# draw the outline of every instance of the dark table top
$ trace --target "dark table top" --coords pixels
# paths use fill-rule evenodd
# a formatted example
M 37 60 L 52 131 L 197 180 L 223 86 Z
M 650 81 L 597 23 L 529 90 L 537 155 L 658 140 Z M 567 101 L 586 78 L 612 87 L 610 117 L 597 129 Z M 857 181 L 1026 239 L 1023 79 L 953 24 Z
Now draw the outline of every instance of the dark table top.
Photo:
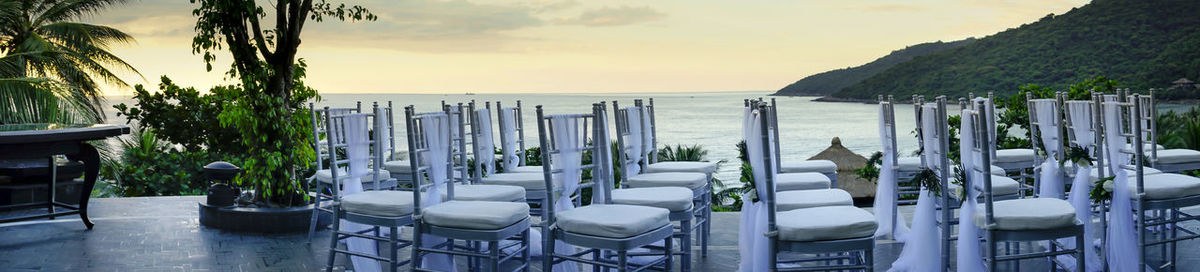
M 101 124 L 44 124 L 18 124 L 0 125 L 0 144 L 19 144 L 72 141 L 81 141 L 98 140 L 130 133 L 129 127 L 121 125 Z

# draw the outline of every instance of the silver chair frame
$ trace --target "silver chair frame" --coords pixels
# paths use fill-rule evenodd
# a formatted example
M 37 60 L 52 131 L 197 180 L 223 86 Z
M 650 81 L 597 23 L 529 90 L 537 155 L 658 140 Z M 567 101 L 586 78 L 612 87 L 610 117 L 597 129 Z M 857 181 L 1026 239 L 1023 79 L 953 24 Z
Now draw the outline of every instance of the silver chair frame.
M 875 244 L 873 237 L 820 241 L 800 242 L 780 240 L 776 220 L 775 194 L 774 190 L 764 190 L 768 193 L 760 199 L 766 202 L 768 218 L 768 231 L 764 235 L 768 237 L 768 246 L 769 253 L 768 270 L 773 271 L 808 271 L 831 270 L 852 270 L 873 271 L 873 252 Z M 804 254 L 850 253 L 848 258 L 853 264 L 844 264 L 828 265 L 817 267 L 779 267 L 779 263 L 791 263 L 795 261 L 779 261 L 780 252 L 790 252 Z M 775 184 L 773 172 L 775 168 L 773 156 L 769 154 L 761 158 L 767 174 L 763 184 L 769 188 L 774 188 Z M 761 126 L 762 148 L 764 152 L 770 152 L 772 145 L 770 141 L 770 118 L 760 118 Z M 757 105 L 757 114 L 771 115 L 769 106 L 764 103 Z M 798 262 L 809 262 L 823 261 L 827 259 L 803 259 Z M 847 259 L 844 255 L 837 259 Z M 861 254 L 861 259 L 856 255 Z
M 517 155 L 520 159 L 518 166 L 526 166 L 527 161 L 526 144 L 524 135 L 525 131 L 523 124 L 523 112 L 522 103 L 520 100 L 516 100 L 516 105 L 514 108 L 514 122 L 515 126 L 514 131 L 518 135 L 506 135 L 501 129 L 500 137 L 502 150 L 510 150 L 513 148 L 517 148 L 513 154 Z M 496 101 L 498 124 L 503 124 L 506 120 L 503 113 L 504 109 L 500 101 Z M 514 136 L 518 137 L 517 138 L 516 142 L 518 146 L 508 146 L 506 139 Z
M 673 222 L 679 222 L 679 226 L 673 228 L 673 237 L 680 239 L 680 251 L 672 253 L 680 256 L 680 266 L 682 271 L 691 271 L 692 249 L 692 236 L 698 229 L 702 228 L 703 224 L 695 224 L 691 223 L 696 219 L 697 207 L 694 204 L 692 208 L 684 211 L 674 211 L 669 214 L 669 220 Z M 598 161 L 604 164 L 600 168 L 609 170 L 614 169 L 612 165 L 612 155 L 602 151 L 597 153 L 604 156 L 592 161 Z M 627 164 L 634 163 L 621 148 L 618 148 L 619 155 L 616 156 L 621 164 L 614 167 L 622 167 Z M 592 105 L 596 109 L 595 116 L 603 116 L 607 115 L 607 106 L 605 102 L 601 102 Z M 608 135 L 607 123 L 597 121 L 597 135 Z M 604 199 L 604 204 L 611 204 L 611 197 L 612 188 L 601 188 L 607 191 L 606 196 L 610 196 L 610 199 Z M 624 171 L 620 171 L 622 180 L 627 180 L 628 176 Z M 620 185 L 621 188 L 628 189 L 626 185 Z M 618 146 L 623 142 L 618 138 Z M 619 109 L 614 109 L 614 111 L 622 111 Z
M 1076 255 L 1076 271 L 1085 271 L 1085 253 L 1080 249 L 1059 249 L 1054 240 L 1063 238 L 1074 237 L 1077 245 L 1084 245 L 1084 228 L 1081 222 L 1070 226 L 1050 229 L 1030 230 L 995 230 L 994 205 L 995 198 L 992 194 L 992 179 L 989 170 L 982 167 L 964 170 L 980 173 L 983 178 L 984 188 L 985 224 L 983 228 L 985 239 L 985 260 L 989 271 L 997 271 L 999 261 L 1018 261 L 1023 259 L 1042 258 L 1069 254 Z M 962 118 L 975 118 L 975 127 L 971 128 L 976 137 L 976 144 L 973 148 L 981 154 L 981 165 L 986 166 L 991 164 L 991 157 L 986 150 L 993 144 L 991 137 L 987 137 L 988 131 L 986 119 L 976 111 L 969 117 Z M 1019 244 L 1016 252 L 1002 256 L 998 255 L 998 243 L 1026 242 L 1024 241 L 1050 241 L 1051 247 L 1048 252 L 1028 253 L 1019 253 Z M 964 188 L 970 188 L 970 178 L 964 181 Z M 985 103 L 981 101 L 975 104 L 979 106 Z
M 1026 92 L 1026 99 L 1030 128 L 1030 139 L 1031 147 L 1035 152 L 1035 160 L 1032 174 L 1034 179 L 1034 187 L 1033 194 L 1036 198 L 1039 194 L 1041 179 L 1041 164 L 1052 157 L 1057 161 L 1062 161 L 1065 157 L 1063 153 L 1066 149 L 1067 145 L 1062 130 L 1065 128 L 1062 121 L 1065 117 L 1063 109 L 1064 96 L 1060 93 L 1056 93 L 1054 98 L 1046 99 L 1034 99 L 1031 93 Z M 1055 118 L 1050 121 L 1058 124 L 1060 131 L 1056 132 L 1046 132 L 1041 129 L 1041 124 L 1038 120 L 1037 115 L 1038 113 L 1036 105 L 1039 101 L 1052 101 L 1058 111 L 1054 113 Z M 1056 133 L 1055 138 L 1059 139 L 1057 148 L 1060 152 L 1049 152 L 1041 138 L 1042 133 Z M 1061 177 L 1065 177 L 1066 173 L 1060 170 L 1057 174 Z M 1069 184 L 1064 184 L 1064 186 L 1069 186 Z
M 410 226 L 413 222 L 412 214 L 395 217 L 378 216 L 351 212 L 341 209 L 340 181 L 350 177 L 341 177 L 337 165 L 349 163 L 349 159 L 338 159 L 336 149 L 340 147 L 347 147 L 343 137 L 331 137 L 327 144 L 329 149 L 331 177 L 337 185 L 331 187 L 333 193 L 331 201 L 332 205 L 326 209 L 334 215 L 331 231 L 330 251 L 327 261 L 326 272 L 332 272 L 336 255 L 342 254 L 367 258 L 386 263 L 389 271 L 395 272 L 399 266 L 411 263 L 411 259 L 404 261 L 398 259 L 398 249 L 413 245 L 413 242 L 398 238 L 398 230 L 404 226 Z M 337 248 L 338 242 L 348 238 L 362 238 L 369 239 L 379 242 L 387 242 L 387 257 L 342 250 Z M 382 162 L 380 153 L 383 147 L 375 142 L 382 137 L 379 135 L 381 123 L 371 121 L 374 125 L 374 136 L 369 142 L 371 146 L 375 165 L 380 166 Z M 326 115 L 326 132 L 344 134 L 344 123 L 337 119 L 344 119 L 347 115 Z M 345 232 L 340 230 L 341 219 L 357 223 L 371 225 L 372 227 L 362 231 L 352 232 Z M 371 175 L 377 190 L 380 183 L 378 167 L 374 167 L 374 171 Z M 380 232 L 381 227 L 386 227 L 390 231 L 388 237 L 381 237 Z M 353 115 L 365 115 L 373 121 L 373 114 L 354 113 Z M 324 210 L 316 206 L 314 210 L 314 220 L 319 210 Z M 310 234 L 312 230 L 314 225 L 310 225 Z
M 1180 208 L 1200 205 L 1200 194 L 1167 199 L 1145 199 L 1145 164 L 1144 138 L 1152 137 L 1152 128 L 1145 127 L 1146 121 L 1153 125 L 1153 112 L 1147 111 L 1148 105 L 1152 100 L 1138 94 L 1127 95 L 1127 102 L 1104 102 L 1104 104 L 1116 104 L 1129 111 L 1122 111 L 1121 124 L 1103 124 L 1120 126 L 1122 136 L 1128 138 L 1133 150 L 1122 148 L 1121 152 L 1131 156 L 1136 175 L 1137 191 L 1133 205 L 1138 233 L 1137 240 L 1140 248 L 1139 267 L 1147 267 L 1147 247 L 1162 245 L 1160 258 L 1163 264 L 1152 268 L 1158 270 L 1175 271 L 1179 241 L 1200 238 L 1200 233 L 1182 227 L 1177 223 L 1189 221 L 1200 221 L 1200 216 L 1184 213 Z M 1157 236 L 1156 240 L 1150 241 L 1150 235 Z M 1186 235 L 1180 236 L 1180 231 Z
M 520 157 L 520 162 L 518 166 L 525 166 L 527 157 L 525 153 L 524 130 L 522 122 L 522 114 L 521 103 L 518 99 L 514 114 L 516 127 L 515 129 L 519 150 L 514 150 L 514 154 Z M 540 216 L 544 214 L 546 190 L 532 190 L 526 189 L 526 202 L 531 205 L 530 214 L 534 216 Z M 483 180 L 482 171 L 479 156 L 487 155 L 490 156 L 494 154 L 473 154 L 475 159 L 474 171 L 478 177 L 477 181 Z M 474 114 L 472 114 L 472 142 L 477 141 L 479 136 L 485 133 L 493 133 L 489 131 L 476 130 L 475 121 L 482 122 L 482 120 L 475 120 Z M 504 110 L 499 101 L 496 101 L 498 123 L 502 125 L 505 121 L 503 112 Z M 501 130 L 500 134 L 502 149 L 508 149 L 514 147 L 508 147 L 505 139 L 515 135 L 507 135 Z M 484 105 L 490 109 L 490 101 Z M 503 170 L 502 166 L 501 168 L 496 170 Z M 585 187 L 580 186 L 580 190 Z M 543 164 L 546 159 L 543 158 Z
M 1151 167 L 1167 173 L 1175 173 L 1183 171 L 1194 170 L 1200 169 L 1200 161 L 1195 161 L 1179 163 L 1163 163 L 1159 161 L 1158 154 L 1158 148 L 1157 111 L 1156 102 L 1154 98 L 1155 89 L 1150 89 L 1149 94 L 1140 96 L 1140 101 L 1143 105 L 1141 111 L 1143 118 L 1146 119 L 1143 130 L 1144 137 L 1149 141 L 1150 152 L 1148 157 Z
M 774 139 L 775 137 L 774 146 L 775 150 L 777 150 L 775 157 L 776 169 L 782 170 L 781 157 L 782 149 L 780 149 L 780 143 L 782 140 L 779 135 L 780 128 L 778 122 L 778 110 L 777 103 L 775 98 L 771 98 L 770 106 L 773 110 L 769 111 L 771 115 L 770 118 L 772 127 L 771 128 Z M 822 173 L 830 179 L 831 183 L 830 188 L 838 188 L 838 174 L 835 168 L 835 171 L 831 173 Z
M 708 244 L 710 240 L 711 228 L 711 213 L 712 173 L 706 173 L 707 181 L 705 185 L 699 188 L 693 188 L 693 211 L 694 217 L 692 231 L 692 235 L 700 245 L 701 253 L 701 257 L 706 257 L 708 250 Z M 614 100 L 613 104 L 617 144 L 618 159 L 619 157 L 622 167 L 626 164 L 632 162 L 625 150 L 626 137 L 633 137 L 628 120 L 627 113 L 618 106 L 618 101 Z M 631 174 L 625 172 L 623 168 L 621 172 L 622 181 L 628 180 Z M 650 109 L 641 105 L 640 100 L 635 100 L 635 107 L 644 110 Z M 646 157 L 656 157 L 657 149 L 652 150 L 651 154 Z M 643 131 L 641 133 L 654 133 L 652 128 L 651 132 Z M 696 236 L 695 228 L 699 228 L 699 232 Z M 644 163 L 648 162 L 645 157 L 641 161 Z M 687 248 L 691 248 L 691 243 L 689 243 Z
M 543 174 L 546 185 L 543 220 L 540 225 L 543 237 L 543 270 L 551 269 L 554 264 L 569 261 L 594 265 L 598 271 L 601 267 L 617 269 L 619 271 L 640 271 L 661 265 L 669 270 L 672 265 L 672 237 L 673 229 L 670 225 L 628 238 L 612 238 L 573 233 L 560 229 L 555 225 L 554 190 L 553 175 L 563 173 L 562 169 L 552 167 L 553 154 L 563 152 L 551 139 L 553 133 L 551 123 L 553 118 L 560 116 L 583 120 L 584 136 L 590 131 L 592 135 L 585 140 L 583 150 L 591 150 L 595 154 L 602 153 L 598 143 L 593 140 L 600 138 L 598 125 L 594 121 L 600 108 L 593 106 L 593 113 L 581 114 L 545 115 L 540 104 L 536 109 L 538 122 L 540 149 L 543 161 Z M 657 241 L 664 241 L 663 256 L 643 265 L 629 264 L 630 250 L 646 247 Z M 572 245 L 589 248 L 573 255 L 558 255 L 554 250 L 556 239 Z M 602 168 L 609 160 L 582 165 L 581 170 Z M 601 255 L 607 255 L 606 250 L 615 252 L 616 261 Z M 589 129 L 587 123 L 591 119 L 593 127 Z M 582 256 L 591 255 L 590 259 Z M 601 190 L 611 190 L 611 188 L 604 188 Z
M 494 230 L 483 230 L 438 226 L 424 223 L 421 216 L 422 202 L 422 194 L 436 184 L 422 184 L 430 166 L 419 166 L 422 157 L 432 151 L 424 134 L 426 128 L 422 118 L 429 116 L 446 118 L 449 126 L 454 114 L 449 106 L 443 106 L 443 111 L 416 114 L 413 106 L 407 106 L 405 110 L 410 160 L 413 170 L 414 187 L 412 191 L 414 204 L 412 217 L 414 229 L 412 255 L 413 271 L 435 271 L 419 267 L 424 255 L 434 253 L 469 257 L 473 268 L 476 261 L 487 258 L 486 271 L 518 271 L 529 271 L 530 266 L 529 239 L 531 221 L 528 217 L 509 226 Z M 453 178 L 455 169 L 453 142 L 454 136 L 447 130 L 447 141 L 451 146 L 445 163 L 448 169 L 446 187 L 448 199 L 453 200 L 455 182 Z M 432 235 L 446 238 L 447 242 L 428 247 L 422 245 L 423 235 Z M 478 242 L 488 242 L 488 248 L 483 250 L 471 247 L 460 248 L 455 246 L 455 240 L 462 240 L 471 244 Z M 506 254 L 502 251 L 517 246 L 514 254 Z M 501 246 L 501 241 L 517 241 L 517 243 Z M 431 195 L 427 197 L 441 197 Z

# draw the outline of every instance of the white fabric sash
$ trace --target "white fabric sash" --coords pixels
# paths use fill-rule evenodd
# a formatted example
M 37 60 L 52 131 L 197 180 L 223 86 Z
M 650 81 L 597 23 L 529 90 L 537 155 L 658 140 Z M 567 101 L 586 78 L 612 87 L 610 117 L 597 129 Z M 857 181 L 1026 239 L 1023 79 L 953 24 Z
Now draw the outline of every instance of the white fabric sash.
M 1134 223 L 1130 191 L 1126 189 L 1130 181 L 1123 167 L 1129 163 L 1130 159 L 1128 155 L 1119 150 L 1127 145 L 1126 139 L 1121 133 L 1123 124 L 1121 114 L 1121 106 L 1116 102 L 1103 102 L 1106 151 L 1111 172 L 1114 176 L 1114 189 L 1112 195 L 1111 212 L 1109 220 L 1110 224 L 1107 230 L 1107 243 L 1106 258 L 1111 271 L 1139 271 L 1138 263 L 1141 257 L 1140 250 L 1136 240 L 1136 227 Z
M 641 128 L 642 148 L 641 153 L 648 162 L 654 160 L 654 156 L 658 155 L 653 153 L 655 146 L 653 135 L 653 128 L 651 123 L 650 110 L 649 106 L 643 105 L 640 110 L 641 114 Z
M 962 169 L 966 174 L 963 188 L 968 188 L 964 202 L 960 207 L 959 223 L 959 237 L 972 237 L 970 238 L 957 240 L 957 261 L 958 271 L 985 271 L 980 241 L 973 237 L 979 237 L 979 230 L 974 219 L 976 215 L 978 203 L 977 199 L 980 194 L 979 188 L 986 188 L 983 182 L 983 173 L 975 170 L 978 166 L 989 171 L 990 176 L 990 167 L 982 167 L 981 154 L 974 149 L 977 144 L 974 132 L 975 124 L 972 115 L 976 112 L 967 108 L 961 111 L 960 136 L 960 153 L 962 164 Z
M 885 125 L 888 113 L 882 105 L 879 111 L 879 133 L 882 144 L 882 164 L 878 178 L 876 196 L 874 200 L 875 215 L 878 226 L 875 237 L 884 237 L 889 234 L 898 239 L 908 232 L 908 226 L 896 212 L 897 204 L 897 185 L 896 170 L 894 166 L 895 159 L 894 130 Z M 893 227 L 893 218 L 895 223 Z
M 516 108 L 509 107 L 501 108 L 501 114 L 500 131 L 503 141 L 502 145 L 503 167 L 506 172 L 513 172 L 520 164 L 520 158 L 516 149 L 519 149 L 518 142 L 519 135 L 516 131 Z
M 905 244 L 900 255 L 888 271 L 935 271 L 939 270 L 942 253 L 940 243 L 940 231 L 936 222 L 935 204 L 937 198 L 926 188 L 921 188 L 913 219 L 911 231 L 906 235 Z M 936 156 L 944 156 L 940 150 L 940 144 L 935 138 L 936 130 L 935 122 L 937 114 L 936 105 L 930 103 L 922 106 L 922 133 L 925 139 L 924 144 L 925 149 L 922 154 L 925 158 L 927 168 L 934 169 L 942 160 Z
M 635 107 L 628 107 L 624 109 L 626 118 L 626 125 L 629 130 L 629 136 L 625 138 L 627 141 L 624 149 L 630 162 L 622 162 L 627 177 L 632 177 L 638 175 L 641 171 L 639 164 L 643 158 L 644 153 L 643 136 L 643 128 L 641 114 L 641 108 Z
M 429 161 L 428 176 L 432 184 L 426 193 L 427 197 L 423 199 L 422 207 L 431 207 L 442 202 L 441 191 L 445 189 L 450 174 L 449 155 L 451 146 L 450 135 L 451 118 L 443 114 L 421 116 L 424 135 L 429 150 L 427 154 Z M 451 256 L 444 254 L 427 254 L 422 259 L 422 268 L 444 271 L 455 271 L 455 266 Z M 432 235 L 423 235 L 422 240 L 423 247 L 431 247 L 443 243 L 447 239 Z
M 1043 198 L 1057 198 L 1062 199 L 1064 188 L 1061 171 L 1056 156 L 1061 153 L 1060 146 L 1060 135 L 1061 133 L 1057 101 L 1053 99 L 1037 99 L 1034 103 L 1036 110 L 1036 119 L 1041 136 L 1043 146 L 1047 154 L 1047 158 L 1042 164 L 1040 168 L 1040 185 L 1038 197 Z
M 337 183 L 342 183 L 341 194 L 344 196 L 362 192 L 363 190 L 360 178 L 368 174 L 368 163 L 370 156 L 369 147 L 367 117 L 361 114 L 352 114 L 347 116 L 342 120 L 344 127 L 344 136 L 347 144 L 346 153 L 349 164 L 349 172 L 347 177 L 338 177 Z M 364 238 L 349 238 L 345 240 L 349 251 L 373 255 L 377 253 L 376 243 L 372 240 Z M 352 256 L 351 261 L 357 271 L 381 271 L 381 267 L 379 262 L 369 258 Z M 346 220 L 342 220 L 340 227 L 341 231 L 348 232 L 356 232 L 367 229 L 368 226 Z M 339 131 L 330 131 L 329 135 L 338 135 Z M 337 136 L 330 137 L 336 140 Z
M 595 183 L 593 191 L 592 203 L 606 203 L 608 199 L 607 191 L 615 188 L 615 177 L 610 159 L 606 161 L 605 157 L 611 156 L 612 152 L 611 137 L 609 133 L 607 115 L 601 113 L 596 119 L 596 132 L 598 137 L 593 140 L 601 152 L 594 152 L 592 161 L 598 166 L 593 169 L 593 182 Z
M 746 194 L 741 196 L 744 202 L 741 217 L 741 224 L 739 228 L 739 239 L 738 243 L 740 256 L 739 271 L 748 272 L 768 271 L 768 264 L 770 256 L 768 246 L 769 238 L 763 235 L 767 232 L 768 211 L 764 201 L 752 201 L 750 195 Z M 761 112 L 756 110 L 747 110 L 743 120 L 743 138 L 746 144 L 747 159 L 751 165 L 757 195 L 765 198 L 768 187 L 764 184 L 767 174 L 763 160 L 767 155 L 762 148 L 761 118 L 765 118 Z
M 580 119 L 566 116 L 555 116 L 550 119 L 554 129 L 554 143 L 560 152 L 551 160 L 554 169 L 560 169 L 562 173 L 554 174 L 554 179 L 560 179 L 563 187 L 555 200 L 555 212 L 564 212 L 574 209 L 574 203 L 570 197 L 580 185 L 582 171 L 581 166 L 585 135 L 580 130 L 581 126 Z M 576 253 L 574 247 L 562 241 L 555 241 L 555 253 L 564 255 Z M 577 267 L 574 263 L 564 262 L 554 266 L 552 271 L 576 271 Z
M 1075 210 L 1076 216 L 1079 221 L 1084 223 L 1085 239 L 1081 248 L 1086 249 L 1085 264 L 1086 271 L 1103 271 L 1103 264 L 1093 246 L 1093 237 L 1095 237 L 1095 227 L 1092 223 L 1091 212 L 1091 201 L 1089 195 L 1092 186 L 1090 176 L 1092 165 L 1076 163 L 1076 172 L 1068 198 Z M 1092 147 L 1095 143 L 1093 128 L 1092 101 L 1066 101 L 1068 114 L 1072 124 L 1071 128 L 1074 136 L 1073 144 L 1088 149 L 1088 154 L 1092 154 Z M 1069 248 L 1076 248 L 1074 239 L 1063 239 L 1059 241 Z M 1072 256 L 1061 256 L 1072 261 L 1064 263 L 1073 265 L 1075 263 Z
M 493 133 L 489 109 L 477 109 L 474 113 L 478 122 L 474 124 L 478 142 L 474 143 L 474 152 L 479 161 L 479 164 L 483 167 L 481 176 L 486 176 L 496 173 L 494 152 L 495 146 L 493 138 Z

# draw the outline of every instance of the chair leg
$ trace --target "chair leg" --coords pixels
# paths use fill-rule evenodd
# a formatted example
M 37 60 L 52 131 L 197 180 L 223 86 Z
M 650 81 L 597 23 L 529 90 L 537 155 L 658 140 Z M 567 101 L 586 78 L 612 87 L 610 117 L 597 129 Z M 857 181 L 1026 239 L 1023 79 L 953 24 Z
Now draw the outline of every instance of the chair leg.
M 413 229 L 412 234 L 412 243 L 410 265 L 413 272 L 421 266 L 421 250 L 423 246 L 422 241 L 422 237 L 420 228 L 420 224 L 415 222 L 412 226 Z
M 1083 233 L 1079 233 L 1076 237 L 1076 250 L 1076 271 L 1082 272 L 1087 271 L 1085 257 L 1086 259 L 1086 251 L 1091 249 L 1084 246 L 1085 237 Z
M 399 228 L 395 226 L 391 226 L 389 230 L 389 241 L 388 246 L 389 258 L 391 261 L 388 271 L 394 272 L 398 272 L 398 263 L 400 263 L 398 256 L 398 249 L 395 247 L 399 240 L 398 236 L 398 232 Z
M 488 242 L 488 256 L 489 262 L 488 267 L 488 271 L 492 272 L 496 272 L 500 271 L 500 254 L 499 241 Z
M 334 211 L 334 220 L 332 224 L 329 254 L 327 263 L 326 272 L 331 272 L 333 268 L 335 260 L 336 254 L 337 254 L 335 250 L 337 247 L 339 240 L 340 223 L 340 219 L 337 215 L 337 209 L 335 206 Z
M 997 261 L 996 262 L 997 252 L 997 245 L 995 242 L 994 236 L 991 231 L 987 231 L 985 235 L 986 237 L 986 244 L 988 248 L 985 257 L 987 261 L 987 269 L 992 272 L 996 271 Z
M 551 231 L 550 228 L 543 226 L 541 235 L 542 237 L 542 271 L 553 271 L 554 245 L 554 236 Z
M 526 272 L 530 271 L 532 266 L 531 261 L 532 259 L 530 255 L 530 236 L 531 232 L 530 229 L 525 229 L 522 233 L 521 244 L 522 242 L 522 250 L 518 253 L 522 255 L 522 261 L 524 265 L 522 271 Z
M 866 267 L 865 271 L 869 272 L 873 271 L 874 265 L 874 244 L 872 244 L 869 248 L 864 250 L 863 252 L 864 262 L 864 266 Z
M 707 257 L 709 240 L 710 240 L 712 215 L 711 210 L 711 196 L 710 198 L 707 193 L 702 200 L 704 204 L 701 211 L 703 215 L 704 219 L 702 226 L 701 238 L 701 257 Z M 711 186 L 706 190 L 711 194 Z
M 664 261 L 664 271 L 670 271 L 674 268 L 673 261 L 674 256 L 673 255 L 673 241 L 674 237 L 668 236 L 664 242 L 664 256 L 666 257 Z M 690 269 L 682 269 L 683 265 L 681 263 L 681 271 L 690 271 Z M 685 240 L 684 238 L 680 240 Z
M 1173 223 L 1178 220 L 1179 214 L 1179 208 L 1175 208 L 1171 210 L 1171 214 L 1170 219 L 1172 223 L 1170 225 L 1171 229 L 1170 238 L 1172 240 L 1176 239 L 1178 235 L 1177 231 L 1179 227 L 1178 223 Z M 1178 242 L 1173 240 L 1170 244 L 1170 264 L 1169 271 L 1176 271 L 1177 267 L 1176 261 L 1177 259 L 1177 248 Z
M 320 214 L 320 206 L 321 200 L 320 185 L 318 188 L 315 198 L 313 211 L 310 220 L 310 224 L 308 232 L 308 243 L 311 243 L 313 235 L 314 235 Z
M 681 225 L 680 250 L 682 254 L 681 257 L 680 266 L 682 271 L 691 271 L 692 256 L 691 243 L 693 229 L 691 220 L 682 220 Z M 670 248 L 669 244 L 666 248 Z
M 628 271 L 628 252 L 623 250 L 618 252 L 618 266 L 617 271 L 620 272 L 624 272 Z

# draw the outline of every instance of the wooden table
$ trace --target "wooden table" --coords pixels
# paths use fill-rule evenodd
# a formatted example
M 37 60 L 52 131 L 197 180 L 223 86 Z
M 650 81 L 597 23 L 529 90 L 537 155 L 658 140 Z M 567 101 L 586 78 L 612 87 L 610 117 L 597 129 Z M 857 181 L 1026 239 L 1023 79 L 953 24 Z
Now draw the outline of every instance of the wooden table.
M 78 214 L 87 228 L 92 229 L 94 225 L 87 216 L 87 207 L 89 198 L 99 174 L 100 162 L 98 151 L 88 141 L 104 139 L 130 133 L 126 126 L 104 124 L 86 125 L 56 124 L 14 124 L 12 125 L 0 125 L 0 159 L 46 159 L 50 168 L 50 183 L 48 201 L 5 206 L 0 208 L 11 208 L 45 206 L 49 213 L 0 219 L 0 223 L 4 223 L 68 215 Z M 52 157 L 56 155 L 66 155 L 68 159 L 83 162 L 85 166 L 84 185 L 81 191 L 80 202 L 78 206 L 55 201 L 54 185 L 57 165 Z M 65 208 L 66 211 L 55 211 L 57 207 Z

